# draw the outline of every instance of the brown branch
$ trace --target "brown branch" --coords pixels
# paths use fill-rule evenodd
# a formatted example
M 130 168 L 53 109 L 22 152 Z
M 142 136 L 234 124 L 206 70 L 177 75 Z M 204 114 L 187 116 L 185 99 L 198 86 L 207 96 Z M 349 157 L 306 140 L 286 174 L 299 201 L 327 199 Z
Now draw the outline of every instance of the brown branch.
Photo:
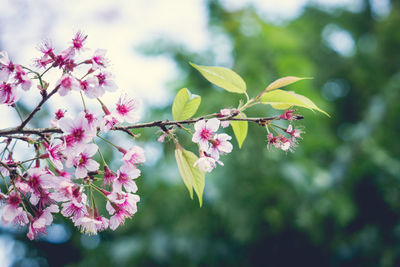
M 29 115 L 21 124 L 21 125 L 17 127 L 17 129 L 22 130 L 27 124 L 41 108 L 44 103 L 53 95 L 57 92 L 60 86 L 61 85 L 57 85 L 49 94 L 43 96 L 42 100 L 41 100 L 37 106 Z
M 168 126 L 178 126 L 182 124 L 192 124 L 194 123 L 205 118 L 203 117 L 191 119 L 178 121 L 167 121 L 169 120 L 161 121 L 156 121 L 138 124 L 129 125 L 125 126 L 115 126 L 110 130 L 127 132 L 130 129 L 157 127 L 164 129 Z M 6 137 L 13 138 L 12 134 L 33 134 L 41 136 L 46 133 L 63 133 L 61 129 L 56 127 L 42 128 L 22 129 L 19 127 L 11 128 L 0 130 L 0 137 Z M 254 122 L 263 126 L 266 122 L 276 120 L 281 120 L 280 116 L 267 117 L 247 118 L 233 118 L 232 115 L 230 116 L 218 118 L 221 121 L 243 121 Z M 303 116 L 294 116 L 293 120 L 300 120 L 304 118 Z M 100 130 L 98 127 L 98 131 Z

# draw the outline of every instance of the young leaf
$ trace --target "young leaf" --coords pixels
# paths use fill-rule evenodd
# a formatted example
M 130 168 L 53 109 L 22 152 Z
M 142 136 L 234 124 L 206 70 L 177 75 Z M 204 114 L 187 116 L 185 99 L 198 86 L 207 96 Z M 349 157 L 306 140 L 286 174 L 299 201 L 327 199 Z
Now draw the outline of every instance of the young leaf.
M 279 109 L 285 109 L 291 106 L 296 106 L 303 107 L 307 108 L 311 110 L 316 110 L 328 116 L 329 114 L 317 107 L 311 100 L 304 96 L 292 92 L 278 89 L 273 91 L 265 93 L 260 99 L 261 103 L 265 104 L 269 104 L 273 107 Z
M 205 173 L 198 168 L 193 166 L 198 159 L 198 157 L 193 153 L 184 149 L 181 147 L 177 147 L 175 150 L 175 155 L 178 167 L 182 178 L 185 184 L 189 191 L 190 196 L 193 200 L 193 188 L 196 193 L 198 197 L 200 206 L 202 206 L 202 197 L 204 189 L 205 183 Z
M 269 91 L 271 90 L 280 88 L 291 84 L 301 80 L 308 79 L 313 79 L 309 77 L 305 77 L 301 78 L 292 76 L 287 76 L 289 77 L 284 77 L 277 80 L 276 80 L 270 84 L 269 84 L 265 90 L 265 91 Z
M 248 127 L 248 122 L 246 121 L 231 121 L 231 125 L 238 143 L 239 147 L 240 149 L 247 135 Z M 243 112 L 238 115 L 234 118 L 246 118 L 246 116 Z
M 246 85 L 244 81 L 238 74 L 231 70 L 227 68 L 222 67 L 206 66 L 202 66 L 192 63 L 189 64 L 196 69 L 210 82 L 230 92 L 235 93 L 246 93 Z
M 201 97 L 197 95 L 192 95 L 188 89 L 186 88 L 182 88 L 177 94 L 174 100 L 172 107 L 172 113 L 174 120 L 185 120 L 191 118 L 196 112 L 199 106 L 201 101 Z
M 331 116 L 326 112 L 317 107 L 310 99 L 302 95 L 297 94 L 293 92 L 289 92 L 292 93 L 305 104 L 310 108 L 314 110 L 316 110 L 324 114 L 329 117 Z

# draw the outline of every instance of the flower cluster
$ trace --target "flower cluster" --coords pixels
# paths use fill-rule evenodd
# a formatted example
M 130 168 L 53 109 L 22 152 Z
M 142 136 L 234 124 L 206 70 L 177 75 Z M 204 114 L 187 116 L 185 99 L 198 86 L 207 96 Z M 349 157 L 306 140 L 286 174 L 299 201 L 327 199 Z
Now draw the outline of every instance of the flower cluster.
M 21 95 L 19 88 L 27 92 L 31 87 L 32 82 L 24 70 L 22 66 L 15 64 L 9 59 L 8 54 L 4 51 L 0 51 L 0 104 L 12 105 L 17 102 Z
M 28 238 L 33 239 L 46 232 L 46 227 L 52 224 L 54 214 L 59 213 L 73 221 L 74 225 L 87 234 L 94 234 L 109 228 L 113 230 L 137 212 L 137 204 L 140 199 L 136 193 L 138 189 L 134 180 L 140 176 L 139 165 L 145 162 L 144 150 L 138 146 L 132 146 L 129 150 L 119 147 L 100 136 L 124 122 L 133 123 L 138 121 L 138 102 L 122 94 L 111 113 L 99 98 L 107 91 L 114 92 L 117 88 L 111 73 L 106 70 L 109 62 L 105 56 L 106 50 L 96 50 L 91 58 L 78 61 L 78 57 L 84 49 L 86 36 L 79 31 L 74 37 L 70 46 L 58 54 L 48 41 L 40 47 L 41 56 L 35 60 L 35 67 L 45 69 L 43 73 L 12 63 L 4 51 L 0 52 L 0 103 L 14 106 L 19 98 L 18 87 L 27 90 L 32 86 L 32 80 L 37 79 L 41 82 L 38 87 L 42 96 L 46 97 L 49 84 L 44 81 L 44 74 L 51 69 L 59 69 L 62 73 L 54 88 L 61 97 L 75 91 L 88 97 L 98 99 L 104 114 L 99 114 L 85 109 L 76 116 L 67 116 L 66 111 L 58 110 L 50 124 L 61 130 L 62 134 L 42 135 L 37 139 L 22 136 L 19 139 L 3 138 L 2 143 L 6 146 L 1 155 L 1 173 L 8 193 L 0 193 L 0 199 L 3 203 L 1 220 L 4 225 L 11 223 L 21 226 L 28 225 Z M 110 143 L 120 153 L 122 165 L 115 171 L 111 171 L 94 139 Z M 11 148 L 18 139 L 34 145 L 36 156 L 30 160 L 20 161 L 16 159 Z M 94 193 L 104 197 L 104 203 L 109 214 L 109 218 L 99 213 L 98 204 L 95 200 Z M 77 78 L 75 72 L 85 73 L 82 78 Z
M 301 138 L 302 130 L 295 128 L 293 128 L 292 124 L 288 124 L 290 125 L 286 129 L 276 126 L 275 127 L 279 129 L 279 130 L 283 130 L 287 137 L 278 133 L 274 128 L 271 128 L 278 134 L 275 136 L 270 132 L 268 133 L 267 138 L 268 144 L 268 148 L 273 147 L 280 149 L 284 151 L 293 151 L 293 149 L 297 146 L 298 140 L 299 139 Z M 294 119 L 293 111 L 291 110 L 287 110 L 284 114 L 280 115 L 280 119 L 286 120 L 293 121 Z M 271 123 L 269 127 L 274 127 Z M 267 128 L 268 130 L 268 125 Z
M 194 165 L 194 166 L 198 166 L 199 169 L 205 172 L 210 172 L 216 167 L 216 163 L 223 165 L 223 164 L 219 159 L 221 155 L 226 154 L 231 152 L 233 147 L 229 141 L 232 137 L 224 133 L 220 134 L 216 133 L 221 123 L 219 119 L 213 118 L 209 120 L 200 120 L 194 124 L 195 132 L 192 138 L 192 142 L 198 143 L 199 147 L 199 153 L 200 157 Z

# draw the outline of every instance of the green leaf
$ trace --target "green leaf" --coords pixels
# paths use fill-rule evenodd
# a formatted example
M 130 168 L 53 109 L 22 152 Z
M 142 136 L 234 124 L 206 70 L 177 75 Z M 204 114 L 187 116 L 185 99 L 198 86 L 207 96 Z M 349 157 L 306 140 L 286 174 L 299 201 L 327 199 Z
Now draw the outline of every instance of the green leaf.
M 174 120 L 185 120 L 191 118 L 196 112 L 199 106 L 201 101 L 201 97 L 197 95 L 192 95 L 188 89 L 186 88 L 182 88 L 177 94 L 174 100 L 172 107 L 172 113 Z
M 246 84 L 242 78 L 238 74 L 231 70 L 227 68 L 222 67 L 206 66 L 202 66 L 192 63 L 189 64 L 199 71 L 208 81 L 230 92 L 235 93 L 246 93 Z
M 248 129 L 248 122 L 246 121 L 231 121 L 231 125 L 235 135 L 237 141 L 239 146 L 240 149 L 247 135 Z M 234 117 L 236 118 L 246 118 L 246 116 L 243 112 L 236 116 Z
M 299 99 L 304 103 L 310 108 L 314 110 L 316 110 L 324 114 L 329 117 L 331 116 L 326 112 L 322 110 L 318 107 L 308 98 L 302 95 L 296 94 L 292 92 L 290 93 L 292 93 Z
M 195 154 L 191 152 L 186 150 L 179 146 L 175 150 L 175 155 L 178 167 L 182 178 L 185 184 L 189 191 L 190 196 L 193 200 L 193 188 L 196 193 L 198 197 L 200 206 L 202 206 L 202 197 L 204 189 L 205 183 L 205 173 L 198 168 L 194 167 L 194 163 L 199 159 Z
M 329 114 L 317 107 L 311 100 L 304 96 L 292 92 L 278 89 L 273 91 L 265 93 L 260 99 L 261 103 L 265 104 L 269 104 L 273 107 L 277 109 L 286 109 L 292 106 L 304 107 L 314 111 L 314 109 L 328 116 L 329 118 Z
M 309 77 L 301 77 L 303 78 L 291 76 L 287 76 L 276 80 L 270 84 L 269 84 L 265 90 L 266 91 L 268 91 L 280 88 L 291 84 L 301 80 L 308 79 L 313 79 Z

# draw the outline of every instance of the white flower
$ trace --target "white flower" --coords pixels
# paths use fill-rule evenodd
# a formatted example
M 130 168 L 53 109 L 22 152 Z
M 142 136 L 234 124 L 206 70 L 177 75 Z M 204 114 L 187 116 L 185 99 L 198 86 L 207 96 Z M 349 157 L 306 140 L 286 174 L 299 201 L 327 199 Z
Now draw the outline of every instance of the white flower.
M 216 134 L 211 142 L 211 147 L 210 145 L 209 153 L 213 159 L 218 160 L 220 155 L 222 154 L 226 154 L 231 152 L 233 148 L 232 144 L 227 140 L 232 140 L 232 137 L 227 134 L 222 133 L 224 134 Z
M 195 133 L 193 134 L 192 141 L 199 144 L 201 150 L 207 151 L 209 146 L 209 142 L 208 141 L 213 137 L 215 133 L 218 129 L 220 124 L 220 121 L 216 118 L 212 118 L 212 119 L 205 121 L 206 120 L 201 120 L 195 123 L 194 127 L 195 129 Z
M 200 157 L 194 164 L 193 166 L 195 167 L 197 166 L 201 171 L 206 172 L 211 172 L 216 166 L 216 160 L 210 157 Z

